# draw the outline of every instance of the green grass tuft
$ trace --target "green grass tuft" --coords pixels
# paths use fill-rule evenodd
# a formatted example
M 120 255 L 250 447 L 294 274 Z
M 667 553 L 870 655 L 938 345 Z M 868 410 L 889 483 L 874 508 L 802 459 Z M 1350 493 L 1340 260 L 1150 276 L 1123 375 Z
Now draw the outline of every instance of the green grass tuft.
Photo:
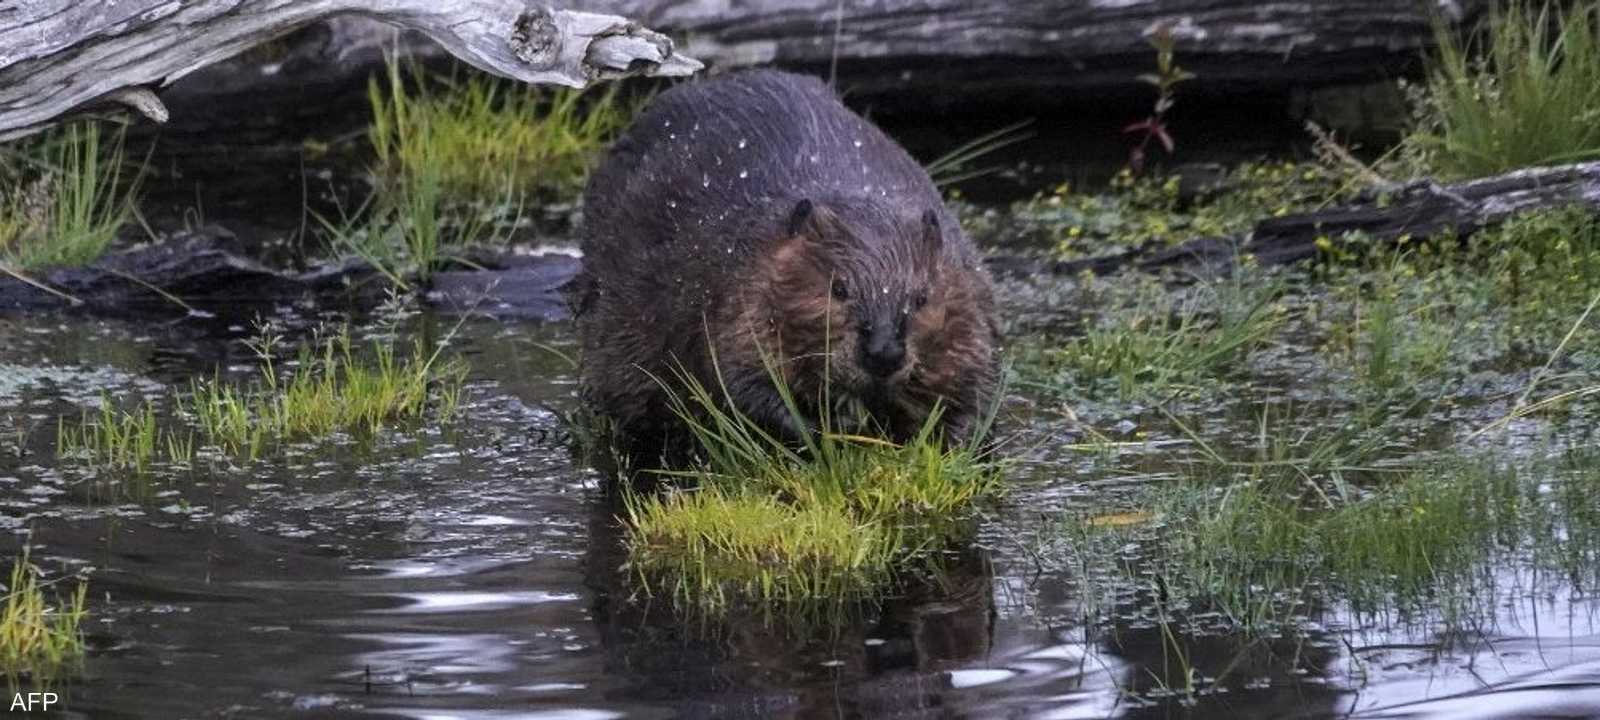
M 193 434 L 182 435 L 164 430 L 158 425 L 154 405 L 148 399 L 139 410 L 131 411 L 118 411 L 109 395 L 102 395 L 99 413 L 85 412 L 77 424 L 69 424 L 64 417 L 58 422 L 57 451 L 59 457 L 75 456 L 94 466 L 142 475 L 164 456 L 167 461 L 185 464 L 193 459 Z
M 1446 623 L 1465 623 L 1494 609 L 1494 569 L 1534 563 L 1581 592 L 1591 591 L 1600 575 L 1600 514 L 1593 509 L 1593 493 L 1600 489 L 1600 465 L 1591 453 L 1577 452 L 1557 461 L 1511 463 L 1485 458 L 1450 456 L 1419 463 L 1406 470 L 1375 474 L 1365 488 L 1330 480 L 1328 470 L 1297 462 L 1232 463 L 1228 471 L 1248 470 L 1244 479 L 1219 485 L 1202 472 L 1156 493 L 1148 516 L 1158 519 L 1154 528 L 1136 528 L 1131 539 L 1144 544 L 1143 559 L 1129 564 L 1121 582 L 1138 585 L 1150 574 L 1160 577 L 1164 591 L 1189 607 L 1215 609 L 1243 630 L 1272 632 L 1313 606 L 1340 599 L 1358 613 L 1404 612 L 1435 616 Z M 1067 535 L 1071 547 L 1090 547 L 1088 524 L 1080 520 Z
M 626 491 L 628 567 L 645 595 L 665 594 L 681 609 L 710 614 L 752 604 L 801 619 L 871 601 L 892 590 L 895 579 L 932 567 L 953 541 L 971 532 L 972 507 L 999 490 L 994 468 L 979 462 L 975 444 L 947 449 L 937 433 L 937 414 L 905 445 L 833 431 L 835 417 L 824 417 L 821 432 L 798 449 L 777 441 L 690 378 L 684 378 L 685 391 L 675 396 L 676 410 L 693 431 L 701 460 L 692 470 L 667 473 L 686 485 L 651 494 Z
M 1417 123 L 1407 141 L 1424 167 L 1451 177 L 1472 177 L 1490 175 L 1523 167 L 1581 161 L 1600 157 L 1600 9 L 1592 2 L 1561 3 L 1514 0 L 1496 5 L 1478 42 L 1464 42 L 1442 24 L 1437 32 L 1439 52 L 1430 64 L 1429 80 L 1417 98 Z
M 75 590 L 66 598 L 58 598 L 52 603 L 45 593 L 46 584 L 40 582 L 40 570 L 30 562 L 29 550 L 25 548 L 14 562 L 0 612 L 0 673 L 13 682 L 25 677 L 37 682 L 50 680 L 80 663 L 85 649 L 80 625 L 86 614 L 85 607 L 87 584 L 80 580 Z
M 450 204 L 468 204 L 506 195 L 545 201 L 565 201 L 575 197 L 601 152 L 630 120 L 634 109 L 620 97 L 616 84 L 594 93 L 513 83 L 476 72 L 436 79 L 443 88 L 431 89 L 426 81 L 407 87 L 397 63 L 390 62 L 386 88 L 375 79 L 368 88 L 373 120 L 369 133 L 376 155 L 379 181 L 403 187 L 424 176 L 438 183 L 442 200 Z
M 554 90 L 512 83 L 476 73 L 406 82 L 399 63 L 391 59 L 385 81 L 372 80 L 368 92 L 373 119 L 368 132 L 375 154 L 375 195 L 358 212 L 337 221 L 318 218 L 335 250 L 366 259 L 402 288 L 410 275 L 425 281 L 431 273 L 468 246 L 501 243 L 522 222 L 525 203 L 569 202 L 578 194 L 597 156 L 633 115 L 633 105 L 622 100 L 616 87 L 592 95 L 566 89 Z M 421 76 L 414 66 L 410 75 Z
M 1147 399 L 1237 373 L 1251 354 L 1264 346 L 1284 327 L 1285 314 L 1275 302 L 1284 287 L 1271 277 L 1253 275 L 1247 280 L 1224 281 L 1199 286 L 1189 298 L 1172 297 L 1163 291 L 1137 293 L 1126 306 L 1113 308 L 1081 333 L 1055 345 L 1034 347 L 1027 363 L 1019 367 L 1026 385 L 1082 397 L 1113 395 L 1123 400 Z
M 372 435 L 389 423 L 420 419 L 430 412 L 444 423 L 455 413 L 466 368 L 456 361 L 441 361 L 438 350 L 429 353 L 419 341 L 408 358 L 398 354 L 393 342 L 374 342 L 369 349 L 370 357 L 358 356 L 347 327 L 335 336 L 317 339 L 300 348 L 293 374 L 282 371 L 273 359 L 277 338 L 267 332 L 252 345 L 263 366 L 260 381 L 252 387 L 240 388 L 214 381 L 196 382 L 182 412 L 194 419 L 204 442 L 234 456 L 253 460 L 258 458 L 268 443 L 296 438 L 322 438 L 339 432 Z
M 0 150 L 0 195 L 0 263 L 17 270 L 88 264 L 104 253 L 133 212 L 137 181 L 129 182 L 122 175 L 124 163 L 123 136 L 120 128 L 108 142 L 99 124 L 89 122 L 72 124 L 28 140 L 8 151 Z

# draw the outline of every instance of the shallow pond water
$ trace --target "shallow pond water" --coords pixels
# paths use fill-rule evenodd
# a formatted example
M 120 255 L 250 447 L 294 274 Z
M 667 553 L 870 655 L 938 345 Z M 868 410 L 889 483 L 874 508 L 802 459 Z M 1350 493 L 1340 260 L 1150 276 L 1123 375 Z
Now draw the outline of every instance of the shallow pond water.
M 204 458 L 191 469 L 159 469 L 149 482 L 113 481 L 54 455 L 55 429 L 110 393 L 119 403 L 147 396 L 169 412 L 172 393 L 198 377 L 252 372 L 248 323 L 186 320 L 158 323 L 48 316 L 0 319 L 0 554 L 13 558 L 25 539 L 48 572 L 90 567 L 89 655 L 80 674 L 64 684 L 66 714 L 85 717 L 327 717 L 360 714 L 418 718 L 809 717 L 1592 717 L 1600 713 L 1600 602 L 1573 592 L 1525 591 L 1520 567 L 1496 574 L 1503 591 L 1474 631 L 1443 634 L 1431 623 L 1356 616 L 1339 607 L 1309 609 L 1298 634 L 1250 638 L 1208 629 L 1199 617 L 1173 632 L 1133 591 L 1107 606 L 1088 597 L 1074 565 L 1037 556 L 1058 514 L 1104 507 L 1162 477 L 1161 464 L 1074 452 L 1048 412 L 1028 414 L 1040 441 L 1019 450 L 1007 471 L 1008 493 L 985 514 L 976 543 L 939 592 L 917 593 L 838 629 L 802 636 L 766 630 L 752 617 L 698 627 L 636 601 L 618 570 L 617 525 L 600 475 L 577 464 L 561 414 L 575 409 L 575 371 L 554 352 L 573 346 L 566 326 L 472 319 L 450 343 L 472 368 L 459 419 L 445 427 L 402 428 L 367 443 L 341 439 L 286 447 L 251 465 Z M 1252 418 L 1222 405 L 1211 433 L 1248 432 Z M 421 316 L 409 330 L 439 338 L 455 319 Z M 1145 456 L 1185 452 L 1177 442 L 1148 444 Z M 279 321 L 293 330 L 316 322 L 284 309 Z M 1194 667 L 1200 691 L 1184 692 L 1184 666 Z

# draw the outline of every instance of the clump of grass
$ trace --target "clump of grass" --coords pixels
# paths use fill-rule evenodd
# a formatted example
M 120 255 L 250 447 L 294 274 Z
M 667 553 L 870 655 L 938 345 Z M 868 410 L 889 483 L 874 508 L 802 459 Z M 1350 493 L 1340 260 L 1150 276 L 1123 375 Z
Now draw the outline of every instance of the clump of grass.
M 1218 486 L 1200 476 L 1158 492 L 1152 506 L 1158 525 L 1135 536 L 1144 546 L 1144 570 L 1129 569 L 1135 583 L 1149 572 L 1161 578 L 1162 590 L 1193 608 L 1213 608 L 1245 630 L 1271 632 L 1322 601 L 1341 599 L 1359 613 L 1402 611 L 1435 615 L 1446 623 L 1465 621 L 1493 608 L 1493 568 L 1532 562 L 1555 571 L 1580 591 L 1594 586 L 1600 533 L 1591 493 L 1600 488 L 1600 465 L 1578 452 L 1562 462 L 1507 463 L 1489 458 L 1443 457 L 1400 471 L 1376 474 L 1367 488 L 1331 481 L 1329 473 L 1295 459 L 1230 464 L 1230 472 L 1247 468 L 1245 477 Z
M 109 395 L 102 395 L 99 412 L 95 413 L 85 411 L 79 423 L 69 424 L 64 417 L 58 422 L 57 443 L 58 456 L 74 456 L 98 467 L 144 475 L 154 463 L 164 459 L 176 463 L 188 463 L 193 458 L 193 434 L 181 435 L 158 426 L 154 405 L 147 399 L 140 409 L 132 411 L 117 410 Z
M 879 598 L 902 575 L 931 567 L 953 539 L 970 530 L 971 506 L 999 489 L 992 469 L 979 462 L 975 444 L 944 449 L 936 412 L 916 436 L 903 445 L 869 437 L 834 432 L 831 412 L 824 415 L 821 431 L 798 448 L 780 442 L 693 380 L 683 377 L 685 390 L 673 402 L 695 437 L 700 459 L 693 469 L 668 473 L 689 485 L 649 495 L 629 490 L 626 501 L 628 566 L 645 594 L 666 593 L 680 609 L 710 613 L 750 604 L 803 617 Z M 799 413 L 784 389 L 791 412 Z
M 37 681 L 50 679 L 80 662 L 85 648 L 80 625 L 86 614 L 85 605 L 87 584 L 80 580 L 75 590 L 67 598 L 56 598 L 53 603 L 45 592 L 47 584 L 42 582 L 40 570 L 30 562 L 29 550 L 25 547 L 13 565 L 0 614 L 0 673 L 13 682 L 25 677 Z
M 30 140 L 7 153 L 0 176 L 0 263 L 17 270 L 87 264 L 102 255 L 131 215 L 138 182 L 127 182 L 122 175 L 124 164 L 123 135 L 120 129 L 108 141 L 97 123 L 74 123 Z
M 698 488 L 652 495 L 632 495 L 627 505 L 629 564 L 647 593 L 662 592 L 680 606 L 717 610 L 744 603 L 800 605 L 822 601 L 847 602 L 871 596 L 888 583 L 895 548 L 884 526 L 864 526 L 837 508 L 794 504 L 762 490 L 713 484 Z
M 1477 305 L 1475 298 L 1463 297 L 1460 292 L 1439 295 L 1424 288 L 1438 288 L 1438 283 L 1417 277 L 1416 270 L 1402 256 L 1352 282 L 1335 284 L 1328 292 L 1337 302 L 1326 304 L 1330 312 L 1346 315 L 1329 323 L 1325 347 L 1337 362 L 1351 368 L 1361 389 L 1377 395 L 1391 395 L 1435 382 L 1447 376 L 1463 324 L 1457 317 L 1471 307 L 1460 307 L 1451 300 Z M 1456 284 L 1451 289 L 1458 291 L 1466 289 Z
M 1340 583 L 1342 591 L 1358 608 L 1375 609 L 1397 603 L 1411 605 L 1431 595 L 1452 603 L 1456 594 L 1471 590 L 1475 582 L 1474 571 L 1495 555 L 1500 540 L 1526 520 L 1533 487 L 1516 469 L 1483 463 L 1449 463 L 1406 475 L 1397 482 L 1317 519 L 1315 530 L 1324 555 L 1322 565 Z
M 452 204 L 463 204 L 506 195 L 548 201 L 572 199 L 580 190 L 597 156 L 632 117 L 633 107 L 622 99 L 616 85 L 595 93 L 511 83 L 478 73 L 434 79 L 443 87 L 434 90 L 425 81 L 409 87 L 402 79 L 398 63 L 390 62 L 386 88 L 375 79 L 368 87 L 373 119 L 369 134 L 377 157 L 376 171 L 382 182 L 406 185 L 414 178 L 427 177 L 438 183 L 443 199 Z
M 422 280 L 466 246 L 498 243 L 522 222 L 524 202 L 563 202 L 576 196 L 599 153 L 632 116 L 632 106 L 621 99 L 615 86 L 597 95 L 512 84 L 480 74 L 403 81 L 400 63 L 391 59 L 385 81 L 373 80 L 368 87 L 373 119 L 368 133 L 375 153 L 375 194 L 361 210 L 339 222 L 321 221 L 335 248 L 366 259 L 397 284 L 406 287 L 405 276 L 414 274 Z
M 1600 10 L 1592 3 L 1536 3 L 1529 0 L 1496 3 L 1479 41 L 1464 42 L 1442 24 L 1436 32 L 1439 52 L 1431 62 L 1428 82 L 1416 98 L 1416 126 L 1406 141 L 1425 167 L 1448 176 L 1467 177 L 1489 175 L 1522 167 L 1580 161 L 1600 157 L 1600 23 Z
M 1280 282 L 1261 276 L 1259 284 L 1243 280 L 1221 281 L 1200 288 L 1187 298 L 1175 298 L 1163 293 L 1140 293 L 1129 306 L 1107 313 L 1077 336 L 1066 339 L 1059 347 L 1042 348 L 1020 369 L 1028 384 L 1085 397 L 1096 397 L 1110 393 L 1123 400 L 1147 398 L 1211 380 L 1238 370 L 1251 353 L 1267 344 L 1285 323 L 1284 309 L 1274 303 L 1283 289 Z
M 408 357 L 399 354 L 392 341 L 372 343 L 367 358 L 358 357 L 348 327 L 330 337 L 318 338 L 300 348 L 293 373 L 284 372 L 274 360 L 278 338 L 268 331 L 251 345 L 263 365 L 259 383 L 243 389 L 215 381 L 194 383 L 190 397 L 181 407 L 196 423 L 205 442 L 239 458 L 257 459 L 268 442 L 296 438 L 321 438 L 340 432 L 372 435 L 389 423 L 419 419 L 431 412 L 446 423 L 455 412 L 466 370 L 462 363 L 440 359 L 441 348 L 429 352 L 419 340 Z

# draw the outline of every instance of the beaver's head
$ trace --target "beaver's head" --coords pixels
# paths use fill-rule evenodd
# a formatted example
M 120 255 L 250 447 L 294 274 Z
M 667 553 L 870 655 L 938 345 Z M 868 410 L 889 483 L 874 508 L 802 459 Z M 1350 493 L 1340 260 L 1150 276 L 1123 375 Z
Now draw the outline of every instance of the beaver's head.
M 783 229 L 785 235 L 765 264 L 770 288 L 770 318 L 783 346 L 782 353 L 803 374 L 824 360 L 835 386 L 865 399 L 890 396 L 919 369 L 944 327 L 948 301 L 943 275 L 954 271 L 945 259 L 939 214 L 933 209 L 907 211 L 886 203 L 851 200 L 838 202 L 803 200 L 795 205 Z

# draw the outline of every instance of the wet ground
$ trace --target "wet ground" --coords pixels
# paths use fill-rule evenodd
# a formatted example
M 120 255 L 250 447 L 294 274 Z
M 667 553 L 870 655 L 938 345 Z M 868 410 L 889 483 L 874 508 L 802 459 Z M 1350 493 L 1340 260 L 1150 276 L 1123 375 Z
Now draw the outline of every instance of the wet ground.
M 1600 714 L 1600 602 L 1559 584 L 1530 583 L 1523 567 L 1503 567 L 1491 607 L 1470 630 L 1396 617 L 1357 616 L 1338 605 L 1306 609 L 1298 632 L 1252 638 L 1190 622 L 1173 635 L 1136 592 L 1101 598 L 1048 540 L 1061 514 L 1095 512 L 1171 475 L 1161 458 L 1189 451 L 1159 432 L 1115 458 L 1068 448 L 1081 440 L 1044 399 L 1020 393 L 1016 421 L 1029 437 L 1006 468 L 1009 492 L 984 517 L 977 543 L 941 589 L 900 598 L 846 626 L 803 636 L 771 632 L 749 617 L 692 627 L 636 599 L 618 569 L 617 529 L 602 477 L 577 463 L 562 415 L 576 408 L 575 372 L 556 352 L 573 347 L 566 325 L 480 319 L 468 321 L 450 344 L 472 367 L 460 418 L 447 427 L 402 428 L 368 444 L 345 438 L 288 447 L 248 466 L 212 457 L 135 482 L 54 458 L 58 418 L 75 419 L 107 391 L 121 405 L 146 396 L 170 411 L 173 392 L 218 371 L 242 379 L 254 370 L 244 319 L 109 320 L 64 316 L 0 317 L 0 555 L 13 558 L 25 538 L 50 573 L 91 568 L 88 661 L 64 689 L 68 717 L 325 717 L 361 714 L 420 718 L 891 717 L 1163 718 L 1168 717 L 1594 717 Z M 1251 432 L 1250 401 L 1295 393 L 1264 387 L 1206 409 L 1208 437 Z M 335 318 L 304 308 L 276 308 L 273 316 L 292 333 Z M 456 320 L 423 315 L 408 330 L 437 338 Z M 1194 667 L 1201 692 L 1183 692 L 1182 664 Z

